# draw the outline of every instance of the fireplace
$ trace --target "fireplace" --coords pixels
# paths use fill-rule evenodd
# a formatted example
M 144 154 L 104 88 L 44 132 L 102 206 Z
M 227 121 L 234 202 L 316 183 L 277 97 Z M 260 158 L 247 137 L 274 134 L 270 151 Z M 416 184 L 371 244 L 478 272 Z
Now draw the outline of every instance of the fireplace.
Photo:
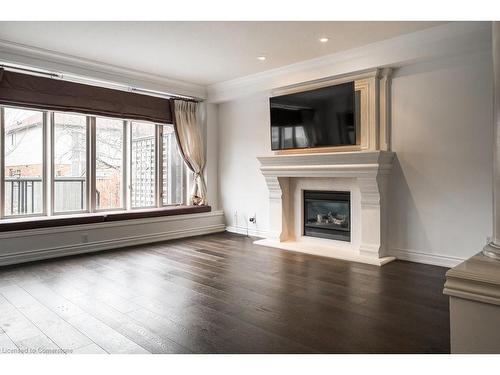
M 350 192 L 334 191 L 311 191 L 305 190 L 303 193 L 304 221 L 303 234 L 307 236 L 346 241 L 350 241 L 351 237 L 350 232 L 351 228 L 350 199 Z
M 302 154 L 285 154 L 259 157 L 262 172 L 269 190 L 269 228 L 264 237 L 254 243 L 264 246 L 382 266 L 396 258 L 387 255 L 387 211 L 389 178 L 395 153 L 385 151 L 361 151 Z M 326 220 L 330 211 L 337 220 Z M 318 214 L 322 215 L 318 223 Z

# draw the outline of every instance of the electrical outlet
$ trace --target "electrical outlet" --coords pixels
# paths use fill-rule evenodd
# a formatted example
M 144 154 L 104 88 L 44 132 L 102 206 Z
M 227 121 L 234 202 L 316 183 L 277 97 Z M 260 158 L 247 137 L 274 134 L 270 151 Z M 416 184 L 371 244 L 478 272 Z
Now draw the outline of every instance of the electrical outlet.
M 253 216 L 249 218 L 249 222 L 253 224 L 256 224 L 256 215 L 255 212 Z

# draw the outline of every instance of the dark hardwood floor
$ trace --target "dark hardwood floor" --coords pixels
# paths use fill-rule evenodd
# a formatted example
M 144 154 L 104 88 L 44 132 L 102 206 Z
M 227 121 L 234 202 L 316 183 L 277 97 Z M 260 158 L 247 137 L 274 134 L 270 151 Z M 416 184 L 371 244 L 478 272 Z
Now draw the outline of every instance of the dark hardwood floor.
M 401 261 L 379 267 L 265 248 L 251 244 L 252 240 L 243 236 L 222 233 L 124 249 L 14 266 L 0 269 L 0 353 L 21 349 L 35 351 L 85 353 L 392 353 L 450 353 L 448 299 L 442 295 L 445 268 Z

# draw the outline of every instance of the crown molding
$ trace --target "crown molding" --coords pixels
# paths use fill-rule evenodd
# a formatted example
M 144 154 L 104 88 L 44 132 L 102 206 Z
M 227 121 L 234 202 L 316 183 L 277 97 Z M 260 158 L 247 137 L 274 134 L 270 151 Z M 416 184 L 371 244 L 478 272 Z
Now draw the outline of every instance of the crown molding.
M 258 92 L 265 92 L 300 83 L 324 79 L 362 71 L 390 66 L 395 68 L 414 63 L 466 53 L 481 51 L 491 48 L 491 22 L 451 22 L 447 24 L 400 36 L 353 49 L 336 53 L 247 76 L 206 86 L 186 82 L 157 75 L 69 55 L 0 39 L 0 61 L 13 64 L 19 64 L 61 73 L 72 74 L 119 83 L 141 88 L 206 99 L 210 102 L 217 103 L 231 100 Z
M 207 98 L 205 86 L 186 82 L 169 78 L 161 75 L 157 75 L 91 60 L 17 43 L 12 42 L 0 39 L 0 61 L 12 64 L 18 64 L 40 69 L 53 71 L 58 73 L 79 75 L 95 79 L 99 79 L 121 84 L 125 84 L 143 89 L 160 91 L 174 94 L 197 97 L 203 99 Z
M 366 71 L 347 73 L 331 77 L 326 77 L 305 83 L 301 82 L 271 90 L 271 96 L 277 96 L 290 94 L 303 91 L 307 91 L 317 89 L 323 87 L 341 84 L 346 82 L 350 82 L 360 80 L 371 78 L 381 78 L 381 69 L 371 69 Z
M 207 86 L 208 102 L 218 103 L 250 95 L 259 92 L 269 92 L 283 87 L 295 85 L 302 82 L 314 81 L 377 68 L 398 67 L 415 63 L 491 49 L 491 22 L 451 22 L 447 24 L 392 38 L 353 49 L 336 53 L 247 76 Z

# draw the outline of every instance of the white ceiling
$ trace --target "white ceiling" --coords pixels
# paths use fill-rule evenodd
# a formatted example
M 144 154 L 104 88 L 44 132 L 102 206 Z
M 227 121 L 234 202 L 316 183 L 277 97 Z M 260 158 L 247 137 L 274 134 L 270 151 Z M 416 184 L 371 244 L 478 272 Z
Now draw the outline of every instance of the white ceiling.
M 444 22 L 0 22 L 0 39 L 27 45 L 121 67 L 204 85 L 216 83 L 314 58 L 442 24 Z M 328 43 L 319 43 L 318 38 L 324 36 L 330 39 Z M 267 61 L 260 61 L 256 58 L 261 55 L 267 56 Z

